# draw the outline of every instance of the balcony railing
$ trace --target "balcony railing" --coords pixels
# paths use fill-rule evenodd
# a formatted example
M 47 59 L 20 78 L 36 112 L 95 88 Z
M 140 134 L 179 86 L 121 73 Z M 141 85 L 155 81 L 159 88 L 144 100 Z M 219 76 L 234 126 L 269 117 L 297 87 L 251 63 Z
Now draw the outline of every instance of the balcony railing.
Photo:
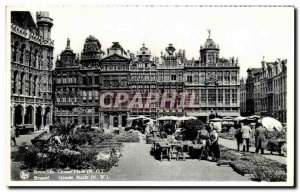
M 80 114 L 78 112 L 68 111 L 55 111 L 55 115 L 58 116 L 76 116 Z

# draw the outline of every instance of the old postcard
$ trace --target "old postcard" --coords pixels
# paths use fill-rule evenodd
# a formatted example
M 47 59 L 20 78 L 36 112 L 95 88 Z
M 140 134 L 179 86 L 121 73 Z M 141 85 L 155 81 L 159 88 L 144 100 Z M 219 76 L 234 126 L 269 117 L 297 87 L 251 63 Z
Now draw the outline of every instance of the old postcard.
M 6 124 L 8 147 L 6 172 L 9 186 L 201 186 L 279 186 L 294 186 L 294 144 L 294 92 L 295 69 L 294 52 L 294 6 L 121 6 L 60 6 L 6 6 L 6 58 L 7 102 L 6 111 L 8 115 Z

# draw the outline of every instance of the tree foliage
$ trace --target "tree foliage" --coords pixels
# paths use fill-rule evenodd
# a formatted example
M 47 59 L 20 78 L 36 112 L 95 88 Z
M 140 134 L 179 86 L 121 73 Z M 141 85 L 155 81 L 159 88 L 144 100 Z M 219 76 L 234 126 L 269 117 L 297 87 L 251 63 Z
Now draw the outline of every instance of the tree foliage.
M 202 121 L 197 119 L 198 120 L 189 120 L 184 123 L 183 132 L 184 138 L 187 140 L 195 140 L 197 137 L 198 131 L 203 128 L 204 128 L 205 125 L 204 124 Z

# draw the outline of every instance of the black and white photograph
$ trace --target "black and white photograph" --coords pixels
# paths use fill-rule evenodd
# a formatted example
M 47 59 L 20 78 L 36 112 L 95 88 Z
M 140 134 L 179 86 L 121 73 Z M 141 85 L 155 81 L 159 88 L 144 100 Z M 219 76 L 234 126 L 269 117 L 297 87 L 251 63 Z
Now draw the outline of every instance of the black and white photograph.
M 295 124 L 294 120 L 295 100 L 295 34 L 295 6 L 141 6 L 60 5 L 52 6 L 11 6 L 6 6 L 6 91 L 7 95 L 5 124 L 7 144 L 7 177 L 9 186 L 183 186 L 291 187 L 295 185 Z

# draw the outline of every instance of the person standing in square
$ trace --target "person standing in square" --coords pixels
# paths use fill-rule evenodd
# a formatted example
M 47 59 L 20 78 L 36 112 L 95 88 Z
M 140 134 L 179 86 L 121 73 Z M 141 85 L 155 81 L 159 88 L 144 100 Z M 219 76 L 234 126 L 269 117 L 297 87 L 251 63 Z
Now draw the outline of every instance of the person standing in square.
M 17 146 L 16 141 L 16 130 L 15 126 L 12 126 L 11 129 L 11 141 L 15 144 L 12 146 Z
M 241 132 L 242 132 L 243 146 L 243 152 L 245 152 L 246 148 L 248 153 L 249 151 L 249 146 L 251 133 L 251 129 L 249 125 L 248 127 L 247 123 L 246 125 L 242 125 Z

